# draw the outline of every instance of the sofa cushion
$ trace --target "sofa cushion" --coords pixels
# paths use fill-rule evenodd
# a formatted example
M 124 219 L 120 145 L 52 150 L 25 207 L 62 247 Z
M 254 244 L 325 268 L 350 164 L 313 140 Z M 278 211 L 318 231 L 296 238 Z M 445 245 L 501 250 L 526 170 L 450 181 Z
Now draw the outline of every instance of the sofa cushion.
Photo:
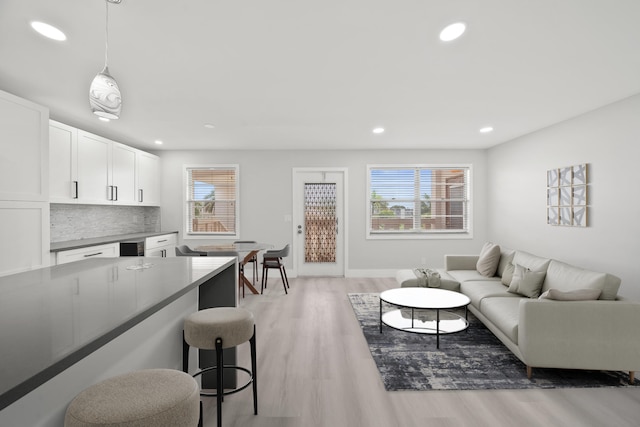
M 500 278 L 496 277 L 490 277 L 484 276 L 475 270 L 451 270 L 446 272 L 457 281 L 461 283 L 467 281 L 500 281 Z
M 486 298 L 482 301 L 482 306 L 481 313 L 490 321 L 512 341 L 517 344 L 518 339 L 519 306 L 521 298 L 492 297 Z
M 515 269 L 515 267 L 512 263 L 508 263 L 510 264 L 506 265 L 502 273 L 501 278 L 502 285 L 509 286 L 512 280 Z
M 500 259 L 500 247 L 494 243 L 488 242 L 484 244 L 484 245 L 480 253 L 480 255 L 476 264 L 476 270 L 484 276 L 488 277 L 492 277 L 495 275 Z
M 581 289 L 570 291 L 563 292 L 556 289 L 549 289 L 540 295 L 539 299 L 546 299 L 564 301 L 576 301 L 597 300 L 601 294 L 601 290 L 597 289 Z
M 462 282 L 460 286 L 460 292 L 469 297 L 473 306 L 482 311 L 483 303 L 484 299 L 494 297 L 514 298 L 518 299 L 522 298 L 520 295 L 509 293 L 505 287 L 501 283 L 499 279 L 492 281 L 483 280 L 481 281 L 470 281 Z
M 531 298 L 538 298 L 540 295 L 543 282 L 545 278 L 546 272 L 542 271 L 533 271 L 516 263 L 512 280 L 507 291 Z
M 500 259 L 496 273 L 496 275 L 502 277 L 504 274 L 506 269 L 513 265 L 512 262 L 516 251 L 501 247 L 501 252 Z
M 615 300 L 620 284 L 620 279 L 611 275 L 582 269 L 556 260 L 552 260 L 548 268 L 547 273 L 542 290 L 544 292 L 550 289 L 557 289 L 561 291 L 571 291 L 581 289 L 599 289 L 602 291 L 599 299 L 606 300 Z
M 512 263 L 514 264 L 518 264 L 529 269 L 533 271 L 546 271 L 549 264 L 551 260 L 547 258 L 543 258 L 523 251 L 516 250 Z

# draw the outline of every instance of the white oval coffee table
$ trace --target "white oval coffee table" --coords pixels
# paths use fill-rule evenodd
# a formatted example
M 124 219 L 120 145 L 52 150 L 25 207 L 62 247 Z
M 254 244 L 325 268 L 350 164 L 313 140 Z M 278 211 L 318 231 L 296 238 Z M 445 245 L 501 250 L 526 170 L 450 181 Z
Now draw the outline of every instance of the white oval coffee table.
M 382 333 L 382 325 L 384 324 L 390 327 L 407 332 L 427 334 L 435 334 L 437 338 L 437 348 L 439 348 L 439 339 L 441 334 L 449 334 L 464 331 L 470 326 L 467 317 L 467 307 L 470 302 L 468 297 L 460 293 L 443 289 L 415 287 L 407 287 L 388 290 L 380 293 L 380 333 Z M 398 309 L 383 313 L 383 302 L 396 306 Z M 447 310 L 453 309 L 464 307 L 464 316 Z M 435 316 L 431 315 L 423 310 L 431 310 L 435 312 Z

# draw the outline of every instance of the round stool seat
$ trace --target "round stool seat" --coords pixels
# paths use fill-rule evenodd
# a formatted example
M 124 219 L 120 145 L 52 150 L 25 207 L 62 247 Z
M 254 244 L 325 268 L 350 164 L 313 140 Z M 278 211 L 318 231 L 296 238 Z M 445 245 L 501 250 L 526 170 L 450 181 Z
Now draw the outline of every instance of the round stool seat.
M 184 337 L 187 344 L 200 349 L 211 350 L 215 349 L 215 342 L 216 338 L 221 338 L 222 342 L 222 348 L 227 348 L 234 347 L 250 340 L 254 333 L 254 318 L 252 312 L 242 308 L 234 307 L 218 307 L 198 311 L 193 313 L 186 318 L 184 322 Z
M 92 386 L 79 393 L 70 404 L 65 415 L 65 427 L 111 426 L 132 427 L 168 427 L 185 426 L 194 427 L 198 425 L 200 413 L 200 402 L 199 387 L 196 381 L 189 375 L 180 371 L 168 369 L 149 369 L 120 375 L 106 380 Z

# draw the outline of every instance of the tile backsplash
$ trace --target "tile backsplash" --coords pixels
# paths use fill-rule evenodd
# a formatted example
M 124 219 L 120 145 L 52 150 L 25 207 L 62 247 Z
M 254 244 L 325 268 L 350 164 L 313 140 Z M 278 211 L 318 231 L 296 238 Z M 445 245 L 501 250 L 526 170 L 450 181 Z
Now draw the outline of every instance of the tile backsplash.
M 160 213 L 160 207 L 132 206 L 77 205 L 71 204 L 51 204 L 50 209 L 51 241 L 53 243 L 74 240 L 132 233 L 151 232 L 161 232 Z

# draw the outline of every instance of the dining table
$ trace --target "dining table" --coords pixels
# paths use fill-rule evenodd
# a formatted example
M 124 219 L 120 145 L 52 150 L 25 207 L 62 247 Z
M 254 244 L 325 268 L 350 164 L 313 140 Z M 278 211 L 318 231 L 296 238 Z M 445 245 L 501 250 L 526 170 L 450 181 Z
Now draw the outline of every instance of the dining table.
M 238 259 L 239 269 L 239 280 L 242 285 L 248 287 L 253 294 L 259 294 L 260 292 L 255 288 L 254 284 L 244 275 L 244 266 L 255 259 L 257 260 L 257 255 L 260 251 L 274 248 L 272 244 L 256 242 L 237 242 L 235 243 L 216 244 L 208 245 L 202 245 L 195 248 L 196 251 L 205 252 L 237 252 L 239 255 Z M 257 269 L 257 261 L 254 268 Z

